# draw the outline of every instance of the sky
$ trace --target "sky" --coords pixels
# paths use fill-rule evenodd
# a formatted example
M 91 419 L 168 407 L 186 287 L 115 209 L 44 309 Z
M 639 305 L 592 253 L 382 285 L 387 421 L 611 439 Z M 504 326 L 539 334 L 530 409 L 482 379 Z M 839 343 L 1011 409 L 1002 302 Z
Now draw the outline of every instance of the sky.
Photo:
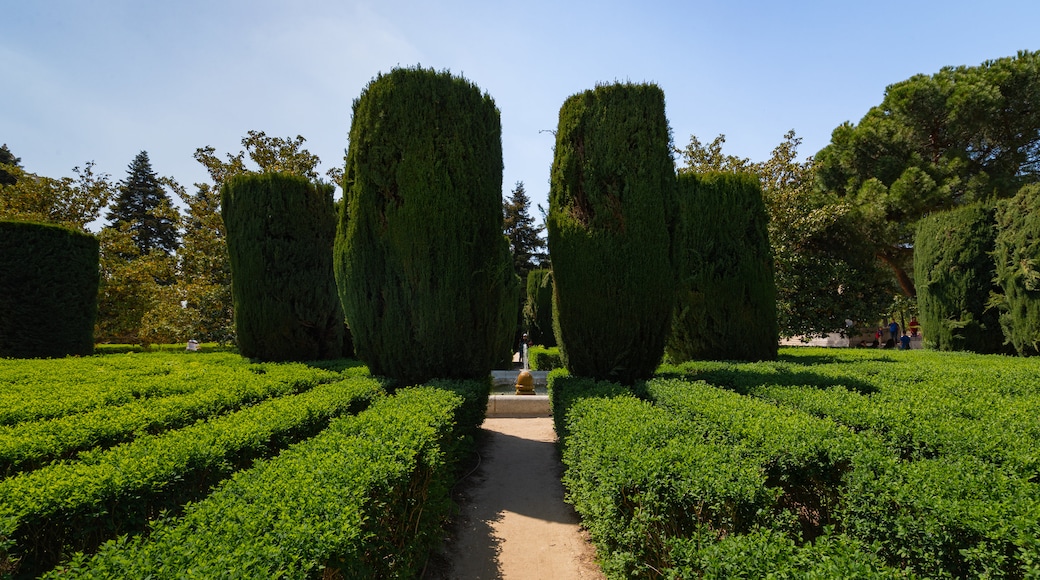
M 1040 2 L 1033 0 L 992 1 L 729 1 L 443 0 L 439 2 L 392 0 L 180 0 L 172 3 L 141 0 L 0 0 L 0 137 L 27 171 L 50 177 L 73 176 L 72 168 L 92 161 L 116 182 L 127 177 L 127 168 L 139 151 L 147 151 L 154 171 L 189 187 L 209 179 L 193 154 L 198 147 L 213 146 L 219 155 L 242 151 L 241 139 L 252 129 L 283 138 L 305 137 L 305 148 L 322 158 L 321 172 L 344 163 L 353 102 L 376 75 L 400 67 L 422 66 L 461 75 L 492 96 L 502 116 L 504 197 L 521 181 L 533 204 L 546 206 L 559 106 L 570 96 L 608 82 L 654 82 L 663 89 L 675 146 L 684 147 L 694 134 L 705 144 L 721 133 L 727 137 L 724 152 L 758 161 L 766 159 L 790 129 L 803 139 L 799 154 L 807 157 L 828 144 L 833 129 L 846 121 L 855 123 L 883 99 L 886 86 L 918 74 L 933 74 L 945 66 L 973 65 L 1040 47 Z

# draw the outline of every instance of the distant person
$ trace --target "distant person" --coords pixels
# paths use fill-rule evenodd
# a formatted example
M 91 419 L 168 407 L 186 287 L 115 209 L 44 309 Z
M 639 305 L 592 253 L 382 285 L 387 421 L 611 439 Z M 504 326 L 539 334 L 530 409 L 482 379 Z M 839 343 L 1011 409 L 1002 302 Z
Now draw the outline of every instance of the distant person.
M 900 348 L 903 350 L 910 350 L 911 338 L 905 331 L 900 338 Z
M 899 339 L 899 324 L 893 320 L 889 325 L 889 330 L 893 343 Z
M 910 332 L 911 337 L 917 337 L 919 330 L 919 324 L 915 315 L 911 319 L 909 326 Z
M 187 342 L 186 349 L 187 352 L 197 352 L 199 349 L 199 343 L 195 339 L 191 339 Z

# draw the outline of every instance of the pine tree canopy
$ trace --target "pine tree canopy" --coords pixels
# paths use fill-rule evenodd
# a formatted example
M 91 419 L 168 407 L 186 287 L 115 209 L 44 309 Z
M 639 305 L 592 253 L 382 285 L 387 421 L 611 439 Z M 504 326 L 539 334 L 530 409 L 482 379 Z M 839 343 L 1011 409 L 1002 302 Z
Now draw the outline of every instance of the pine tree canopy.
M 514 269 L 522 280 L 526 280 L 529 272 L 541 266 L 545 261 L 547 257 L 545 250 L 547 242 L 539 235 L 544 229 L 544 225 L 535 225 L 535 220 L 529 215 L 530 199 L 527 195 L 522 181 L 518 181 L 508 200 L 503 203 L 503 222 L 504 232 L 510 242 L 510 248 L 513 258 Z
M 132 234 L 133 240 L 141 255 L 147 254 L 155 248 L 169 255 L 178 248 L 177 214 L 171 200 L 151 166 L 147 152 L 142 150 L 128 167 L 128 176 L 118 184 L 118 193 L 112 209 L 106 216 L 113 228 L 127 228 Z

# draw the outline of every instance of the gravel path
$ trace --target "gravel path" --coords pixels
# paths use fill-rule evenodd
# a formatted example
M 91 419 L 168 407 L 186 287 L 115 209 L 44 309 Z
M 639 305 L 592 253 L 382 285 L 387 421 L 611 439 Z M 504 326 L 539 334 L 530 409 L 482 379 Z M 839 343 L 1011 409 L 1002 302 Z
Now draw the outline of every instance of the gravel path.
M 481 449 L 481 464 L 460 486 L 463 499 L 450 541 L 439 562 L 427 568 L 424 580 L 469 579 L 602 580 L 603 576 L 594 560 L 595 552 L 578 524 L 578 518 L 571 507 L 564 503 L 560 475 L 562 468 L 555 445 L 555 435 L 551 418 L 487 418 L 483 425 L 484 440 Z

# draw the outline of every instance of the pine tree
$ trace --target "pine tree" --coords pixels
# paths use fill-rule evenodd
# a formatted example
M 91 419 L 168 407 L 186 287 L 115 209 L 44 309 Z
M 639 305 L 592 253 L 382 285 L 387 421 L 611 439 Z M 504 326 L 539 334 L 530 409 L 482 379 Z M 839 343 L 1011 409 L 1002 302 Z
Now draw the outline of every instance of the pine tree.
M 173 207 L 171 199 L 162 186 L 159 178 L 152 169 L 147 152 L 142 150 L 128 167 L 128 177 L 119 183 L 119 191 L 114 205 L 106 217 L 110 221 L 113 228 L 127 227 L 142 256 L 156 249 L 170 255 L 178 248 L 178 236 L 176 218 L 168 214 Z
M 510 196 L 509 200 L 503 203 L 503 224 L 505 235 L 509 238 L 514 268 L 520 279 L 526 281 L 529 272 L 542 266 L 547 256 L 545 252 L 546 242 L 540 235 L 544 229 L 544 225 L 536 226 L 534 220 L 529 214 L 530 206 L 530 200 L 526 193 L 523 182 L 518 181 Z

